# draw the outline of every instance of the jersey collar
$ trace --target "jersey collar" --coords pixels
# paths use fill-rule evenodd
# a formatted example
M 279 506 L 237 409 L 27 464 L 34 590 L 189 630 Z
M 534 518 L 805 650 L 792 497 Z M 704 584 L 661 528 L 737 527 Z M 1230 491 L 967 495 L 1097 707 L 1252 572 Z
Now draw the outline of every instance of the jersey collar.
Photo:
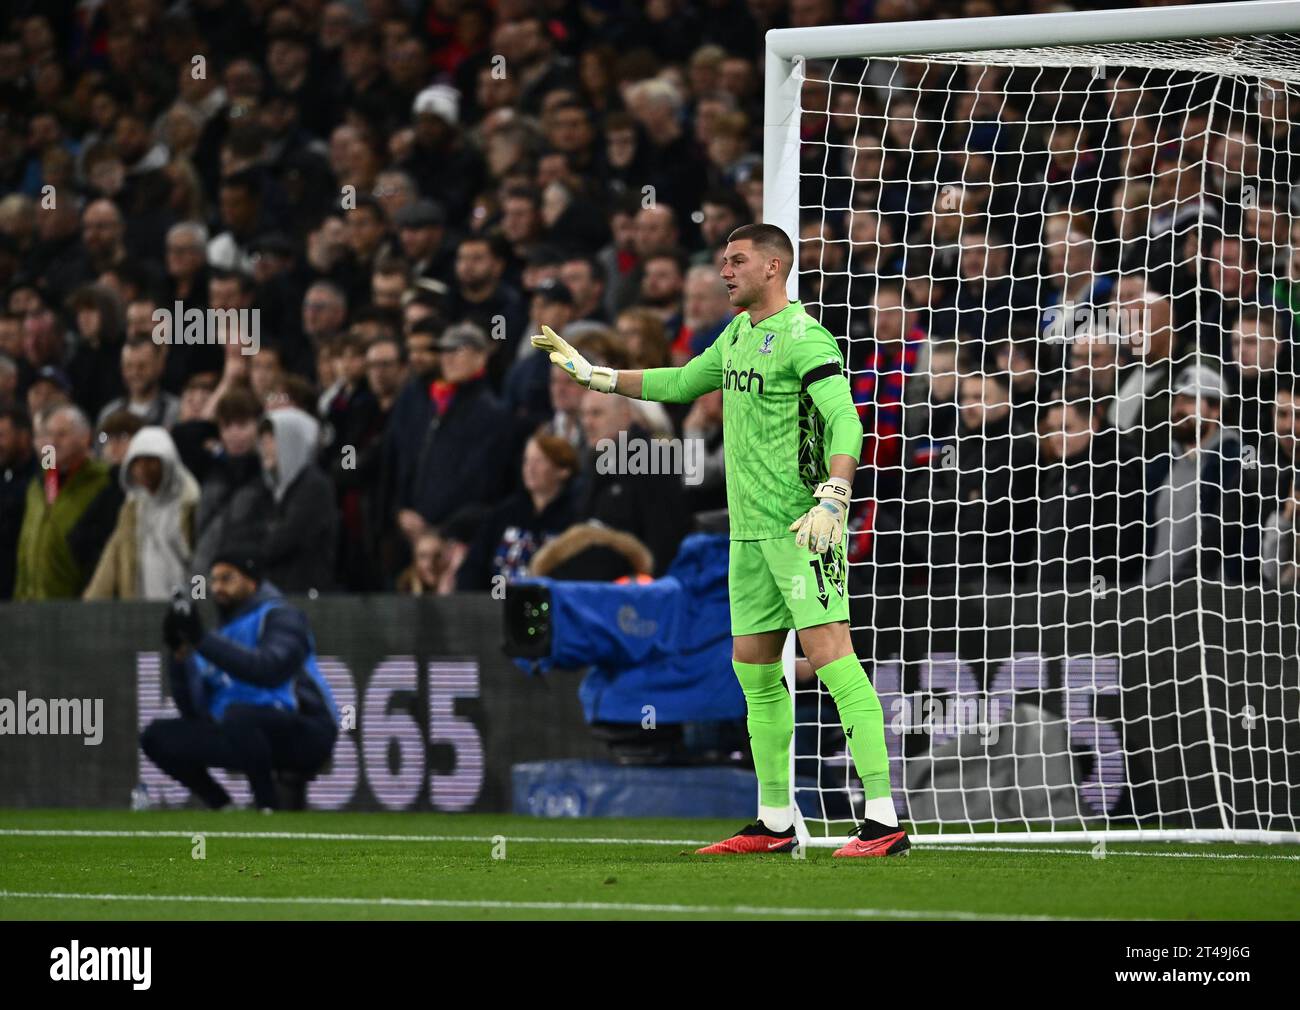
M 745 318 L 746 329 L 751 330 L 765 326 L 785 313 L 795 308 L 801 308 L 801 303 L 796 300 L 789 303 L 783 308 L 777 312 L 764 318 L 762 321 L 757 324 L 753 323 L 752 318 L 747 310 L 742 313 Z

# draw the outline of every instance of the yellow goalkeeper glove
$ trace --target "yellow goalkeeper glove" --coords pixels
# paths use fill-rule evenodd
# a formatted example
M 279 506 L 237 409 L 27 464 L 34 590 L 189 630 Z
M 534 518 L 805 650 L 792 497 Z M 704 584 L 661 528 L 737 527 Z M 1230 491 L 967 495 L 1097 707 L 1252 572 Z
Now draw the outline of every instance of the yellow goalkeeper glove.
M 799 547 L 806 547 L 814 554 L 823 554 L 841 541 L 851 498 L 852 487 L 850 483 L 840 478 L 831 478 L 816 487 L 814 495 L 819 501 L 814 507 L 790 525 L 789 530 L 796 533 L 795 543 Z
M 533 346 L 549 354 L 551 362 L 567 371 L 579 384 L 599 392 L 610 393 L 615 391 L 617 372 L 612 368 L 591 365 L 580 353 L 548 326 L 542 325 L 543 335 L 532 335 L 531 342 Z

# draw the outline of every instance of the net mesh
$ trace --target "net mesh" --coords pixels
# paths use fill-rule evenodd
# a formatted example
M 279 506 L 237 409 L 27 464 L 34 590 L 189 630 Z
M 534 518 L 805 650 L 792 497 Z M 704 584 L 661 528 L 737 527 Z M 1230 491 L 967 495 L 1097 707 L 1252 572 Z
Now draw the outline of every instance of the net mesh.
M 896 807 L 921 832 L 1105 829 L 1295 832 L 1300 808 L 1300 661 L 1297 650 L 1297 412 L 1293 342 L 1300 292 L 1296 114 L 1300 93 L 1297 35 L 824 61 L 800 66 L 800 298 L 841 341 L 866 437 L 849 529 L 854 644 L 882 699 Z M 795 792 L 814 835 L 835 836 L 862 811 L 862 795 L 831 698 L 803 666 L 796 690 Z

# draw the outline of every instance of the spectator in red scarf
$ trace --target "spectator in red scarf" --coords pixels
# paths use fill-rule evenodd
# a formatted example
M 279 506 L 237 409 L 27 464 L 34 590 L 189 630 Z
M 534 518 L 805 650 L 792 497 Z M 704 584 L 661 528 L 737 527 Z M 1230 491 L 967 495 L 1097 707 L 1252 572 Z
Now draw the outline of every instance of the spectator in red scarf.
M 850 354 L 850 387 L 864 430 L 861 477 L 864 485 L 854 490 L 864 498 L 850 518 L 849 529 L 854 534 L 871 530 L 876 502 L 898 500 L 902 490 L 903 414 L 904 393 L 910 375 L 915 371 L 918 353 L 925 339 L 921 329 L 909 325 L 901 287 L 895 283 L 882 283 L 876 288 L 870 309 L 872 337 L 864 356 L 856 360 Z M 871 549 L 869 535 L 852 535 L 850 539 L 849 557 L 851 562 L 863 560 Z
M 463 323 L 450 327 L 436 343 L 439 375 L 426 383 L 427 397 L 422 424 L 416 420 L 395 444 L 397 522 L 410 542 L 431 525 L 438 525 L 463 506 L 494 503 L 509 489 L 514 468 L 508 411 L 488 386 L 487 367 L 492 345 L 486 333 L 473 323 Z M 400 423 L 396 410 L 389 432 Z

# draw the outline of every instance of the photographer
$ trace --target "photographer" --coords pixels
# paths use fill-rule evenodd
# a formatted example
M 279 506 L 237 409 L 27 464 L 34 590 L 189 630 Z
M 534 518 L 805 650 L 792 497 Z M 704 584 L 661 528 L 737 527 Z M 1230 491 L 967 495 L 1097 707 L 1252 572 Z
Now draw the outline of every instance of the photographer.
M 311 777 L 330 759 L 337 734 L 338 710 L 316 662 L 314 638 L 303 612 L 287 603 L 272 584 L 262 581 L 254 551 L 230 549 L 217 553 L 208 583 L 222 623 L 218 629 L 206 632 L 191 600 L 175 598 L 164 620 L 163 635 L 171 654 L 169 669 L 172 690 L 181 718 L 156 720 L 144 730 L 140 742 L 147 757 L 214 809 L 230 804 L 230 796 L 207 772 L 213 766 L 246 773 L 258 808 L 268 810 L 279 806 L 273 772 L 283 770 Z

